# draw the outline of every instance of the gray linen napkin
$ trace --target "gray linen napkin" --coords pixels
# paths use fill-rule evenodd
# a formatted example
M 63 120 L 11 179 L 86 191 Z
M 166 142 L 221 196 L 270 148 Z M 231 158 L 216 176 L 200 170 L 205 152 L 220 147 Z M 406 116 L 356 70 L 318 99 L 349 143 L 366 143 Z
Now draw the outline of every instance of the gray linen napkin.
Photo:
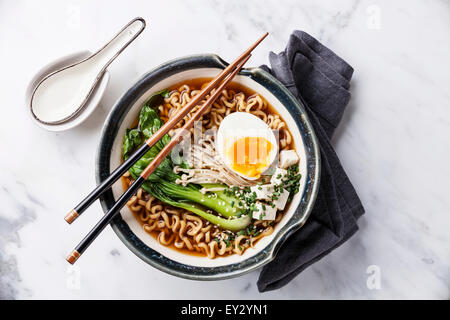
M 260 292 L 277 289 L 285 285 L 306 268 L 326 255 L 343 243 L 358 230 L 356 220 L 364 213 L 364 209 L 335 152 L 331 145 L 330 140 L 341 119 L 350 98 L 349 86 L 353 72 L 353 68 L 329 49 L 305 32 L 301 31 L 294 31 L 290 38 L 285 51 L 278 54 L 270 53 L 269 57 L 271 68 L 261 66 L 279 80 L 305 105 L 307 113 L 315 130 L 320 145 L 322 169 L 318 195 L 312 213 L 303 227 L 287 239 L 278 252 L 275 259 L 263 268 L 260 274 L 257 285 Z

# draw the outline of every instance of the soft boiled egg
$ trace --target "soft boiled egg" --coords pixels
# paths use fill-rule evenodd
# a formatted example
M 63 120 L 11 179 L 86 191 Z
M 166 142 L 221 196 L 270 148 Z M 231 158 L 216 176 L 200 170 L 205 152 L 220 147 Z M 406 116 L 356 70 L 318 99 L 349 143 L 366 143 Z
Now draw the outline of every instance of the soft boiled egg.
M 247 179 L 254 180 L 259 179 L 262 173 L 268 169 L 276 157 L 278 149 L 277 141 L 273 132 L 266 123 L 257 117 L 247 112 L 235 112 L 225 117 L 220 124 L 215 141 L 217 151 L 227 166 L 227 167 L 243 177 Z

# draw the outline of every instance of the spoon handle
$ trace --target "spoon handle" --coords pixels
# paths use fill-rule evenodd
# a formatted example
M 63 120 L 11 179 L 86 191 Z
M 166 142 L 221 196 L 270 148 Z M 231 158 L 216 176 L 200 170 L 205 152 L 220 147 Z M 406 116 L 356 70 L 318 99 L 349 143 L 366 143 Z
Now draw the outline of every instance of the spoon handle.
M 117 35 L 91 57 L 91 62 L 102 67 L 102 69 L 106 69 L 109 65 L 144 29 L 147 24 L 143 18 L 138 17 L 129 22 Z

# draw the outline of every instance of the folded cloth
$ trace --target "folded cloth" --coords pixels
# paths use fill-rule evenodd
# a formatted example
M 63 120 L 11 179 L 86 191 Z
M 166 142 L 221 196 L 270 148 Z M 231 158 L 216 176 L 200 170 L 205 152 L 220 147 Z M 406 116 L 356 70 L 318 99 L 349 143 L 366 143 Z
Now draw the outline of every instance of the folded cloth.
M 358 230 L 356 220 L 364 213 L 364 209 L 331 144 L 330 140 L 341 119 L 350 98 L 349 86 L 353 72 L 353 68 L 329 49 L 305 32 L 301 31 L 294 31 L 290 38 L 285 51 L 278 54 L 270 53 L 269 57 L 271 68 L 261 66 L 284 84 L 298 100 L 302 102 L 313 126 L 320 146 L 321 158 L 321 175 L 318 194 L 314 207 L 309 218 L 302 228 L 288 238 L 277 253 L 276 258 L 262 269 L 257 284 L 260 292 L 277 289 L 285 285 L 306 268 L 326 255 L 343 243 Z

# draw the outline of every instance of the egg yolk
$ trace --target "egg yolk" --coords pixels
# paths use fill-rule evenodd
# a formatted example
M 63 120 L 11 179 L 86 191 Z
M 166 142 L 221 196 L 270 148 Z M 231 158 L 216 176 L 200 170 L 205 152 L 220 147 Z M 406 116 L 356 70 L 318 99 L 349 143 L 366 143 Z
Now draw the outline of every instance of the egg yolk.
M 254 178 L 259 178 L 261 174 L 270 164 L 270 152 L 272 148 L 272 144 L 266 139 L 262 137 L 244 137 L 236 140 L 233 143 L 227 150 L 227 156 L 231 162 L 231 165 L 234 170 L 246 176 Z

